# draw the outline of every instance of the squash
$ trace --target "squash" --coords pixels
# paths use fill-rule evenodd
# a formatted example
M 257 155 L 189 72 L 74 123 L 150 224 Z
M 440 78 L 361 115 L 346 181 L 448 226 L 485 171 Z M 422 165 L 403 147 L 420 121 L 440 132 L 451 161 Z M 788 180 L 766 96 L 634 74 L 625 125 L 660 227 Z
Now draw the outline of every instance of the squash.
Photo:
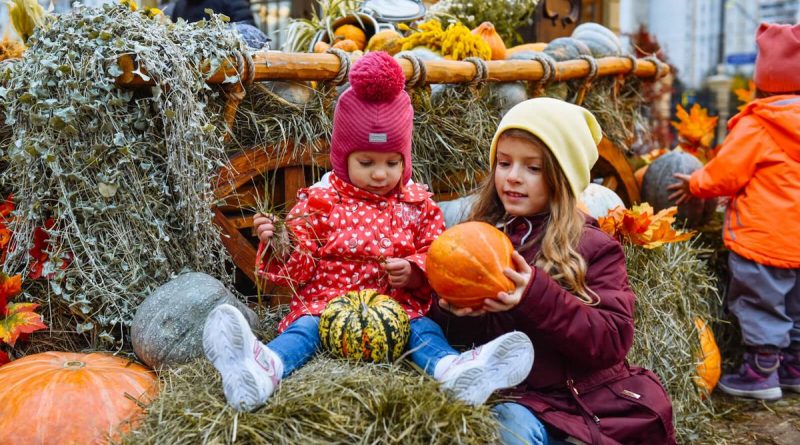
M 587 211 L 586 213 L 595 218 L 605 217 L 612 209 L 625 206 L 621 198 L 612 190 L 604 186 L 594 183 L 590 183 L 585 190 L 581 193 L 580 202 L 583 203 Z
M 528 99 L 527 86 L 524 82 L 493 82 L 489 84 L 488 90 L 492 104 L 500 110 L 500 117 L 506 114 L 509 110 L 519 103 Z
M 681 151 L 674 150 L 655 159 L 644 174 L 641 195 L 643 202 L 648 202 L 656 212 L 676 205 L 668 197 L 672 192 L 665 187 L 678 181 L 672 175 L 676 173 L 690 174 L 703 166 L 701 162 L 691 154 Z M 715 212 L 717 203 L 717 199 L 705 199 L 693 197 L 689 201 L 678 206 L 677 218 L 686 222 L 687 226 L 691 228 L 699 227 L 709 221 Z
M 511 242 L 505 234 L 487 223 L 474 221 L 455 225 L 444 232 L 430 245 L 426 261 L 426 273 L 431 287 L 454 307 L 481 308 L 485 299 L 495 299 L 499 292 L 512 292 L 515 287 L 513 283 L 503 272 L 505 268 L 513 268 L 512 255 L 514 249 Z
M 525 51 L 532 52 L 542 52 L 546 47 L 548 43 L 540 42 L 533 43 L 521 44 L 507 49 L 506 53 L 506 57 L 510 59 L 513 55 L 519 52 Z
M 131 342 L 137 357 L 152 368 L 157 369 L 179 365 L 203 356 L 202 345 L 202 332 L 207 315 L 217 306 L 224 303 L 237 307 L 245 316 L 251 327 L 258 327 L 258 318 L 255 313 L 235 298 L 221 282 L 206 274 L 197 272 L 182 274 L 153 291 L 138 307 L 131 324 Z
M 131 428 L 142 411 L 139 403 L 147 403 L 154 398 L 158 390 L 157 378 L 153 372 L 140 365 L 122 358 L 103 353 L 84 354 L 61 352 L 45 352 L 24 357 L 0 367 L 0 436 L 4 445 L 59 444 L 104 444 L 109 442 L 109 432 L 112 439 L 119 439 L 120 435 Z
M 617 36 L 612 31 L 605 27 L 596 23 L 590 22 L 579 24 L 572 33 L 572 37 L 586 44 L 594 58 L 598 58 L 612 56 L 619 56 L 623 54 L 622 44 Z
M 582 55 L 592 55 L 590 48 L 583 42 L 574 38 L 566 37 L 559 37 L 548 43 L 543 52 L 551 56 L 557 61 L 563 61 L 575 59 Z
M 497 32 L 494 26 L 491 22 L 484 22 L 470 32 L 473 34 L 479 36 L 487 43 L 490 48 L 492 53 L 491 60 L 502 60 L 506 58 L 506 47 L 504 42 Z
M 400 39 L 402 39 L 402 35 L 395 31 L 390 29 L 386 29 L 377 33 L 369 39 L 366 49 L 368 51 L 385 51 L 391 55 L 394 55 L 400 52 L 401 48 Z
M 698 331 L 700 346 L 697 356 L 698 363 L 696 369 L 696 374 L 693 378 L 695 383 L 703 392 L 706 395 L 710 394 L 716 386 L 721 376 L 721 354 L 712 331 L 703 320 L 696 317 L 694 321 Z
M 320 315 L 319 334 L 323 347 L 337 357 L 372 362 L 393 362 L 400 358 L 406 346 L 410 333 L 409 316 L 400 304 L 387 295 L 383 295 L 372 289 L 351 291 L 344 295 L 331 300 Z
M 266 81 L 261 83 L 261 86 L 279 99 L 290 105 L 302 107 L 311 101 L 315 94 L 315 90 L 308 82 L 300 81 Z
M 357 51 L 360 49 L 357 45 L 353 40 L 346 39 L 344 40 L 339 40 L 331 47 L 340 49 L 346 52 L 352 52 Z
M 315 53 L 324 53 L 332 46 L 328 43 L 320 40 L 314 44 L 313 51 Z
M 365 31 L 354 25 L 346 24 L 337 28 L 334 32 L 334 42 L 349 40 L 355 44 L 356 48 L 352 50 L 345 50 L 348 51 L 363 50 L 366 46 L 366 35 Z

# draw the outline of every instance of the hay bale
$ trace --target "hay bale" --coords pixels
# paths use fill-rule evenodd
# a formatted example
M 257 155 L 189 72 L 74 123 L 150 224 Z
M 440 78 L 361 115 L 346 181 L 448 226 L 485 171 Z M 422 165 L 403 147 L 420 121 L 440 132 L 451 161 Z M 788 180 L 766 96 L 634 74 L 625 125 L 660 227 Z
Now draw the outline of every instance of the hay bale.
M 694 382 L 700 347 L 697 329 L 694 323 L 695 317 L 700 317 L 710 324 L 721 303 L 717 290 L 715 277 L 702 257 L 709 252 L 700 247 L 697 240 L 684 242 L 669 244 L 652 250 L 626 244 L 625 248 L 630 284 L 637 297 L 635 315 L 636 332 L 633 346 L 628 356 L 629 362 L 649 368 L 659 375 L 673 402 L 675 425 L 679 443 L 695 443 L 700 438 L 711 443 L 719 436 L 710 421 L 715 415 L 714 407 L 709 399 L 702 394 Z
M 200 360 L 161 374 L 162 388 L 160 395 L 146 410 L 146 416 L 136 429 L 121 440 L 123 445 L 216 443 L 259 444 L 426 444 L 488 444 L 498 442 L 498 425 L 487 406 L 472 407 L 456 401 L 438 389 L 438 383 L 407 365 L 354 364 L 320 355 L 285 380 L 266 406 L 253 413 L 239 413 L 226 405 L 219 375 L 207 361 Z

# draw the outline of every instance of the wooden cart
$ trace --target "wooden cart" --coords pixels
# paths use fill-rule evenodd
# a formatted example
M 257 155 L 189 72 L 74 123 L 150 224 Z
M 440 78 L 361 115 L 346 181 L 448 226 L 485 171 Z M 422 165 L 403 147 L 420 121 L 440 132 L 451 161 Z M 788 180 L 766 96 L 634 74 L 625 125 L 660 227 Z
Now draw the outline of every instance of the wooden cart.
M 244 150 L 231 157 L 229 166 L 221 170 L 214 196 L 221 200 L 233 194 L 247 201 L 255 202 L 260 198 L 252 186 L 254 180 L 267 174 L 278 174 L 278 188 L 273 198 L 291 205 L 298 189 L 309 185 L 308 168 L 330 168 L 326 153 L 310 157 L 310 151 L 299 147 L 282 148 L 257 146 Z M 328 81 L 341 74 L 341 55 L 328 54 L 288 53 L 263 51 L 250 54 L 246 62 L 233 60 L 207 80 L 213 84 L 221 84 L 226 77 L 237 75 L 250 82 L 276 80 Z M 215 222 L 222 228 L 224 245 L 230 253 L 234 263 L 249 280 L 256 282 L 254 267 L 257 241 L 254 236 L 251 217 L 233 208 L 215 208 Z M 617 192 L 626 204 L 639 202 L 639 192 L 631 167 L 622 151 L 604 138 L 599 147 L 600 158 L 592 170 L 592 178 L 603 178 L 603 184 Z M 597 77 L 629 74 L 654 80 L 668 72 L 668 67 L 652 58 L 638 60 L 622 57 L 608 57 L 596 60 Z M 485 61 L 486 81 L 493 82 L 524 81 L 540 81 L 548 68 L 536 60 Z M 437 60 L 424 62 L 427 83 L 466 83 L 474 81 L 479 71 L 478 66 L 473 62 Z M 557 62 L 551 80 L 557 82 L 587 77 L 592 69 L 592 62 L 582 59 Z M 225 120 L 231 127 L 238 106 L 246 92 L 241 82 L 227 87 L 228 101 L 225 108 Z M 142 86 L 147 83 L 134 74 L 133 60 L 124 60 L 120 63 L 124 72 L 117 81 L 120 86 Z M 399 59 L 407 79 L 415 74 L 411 60 Z

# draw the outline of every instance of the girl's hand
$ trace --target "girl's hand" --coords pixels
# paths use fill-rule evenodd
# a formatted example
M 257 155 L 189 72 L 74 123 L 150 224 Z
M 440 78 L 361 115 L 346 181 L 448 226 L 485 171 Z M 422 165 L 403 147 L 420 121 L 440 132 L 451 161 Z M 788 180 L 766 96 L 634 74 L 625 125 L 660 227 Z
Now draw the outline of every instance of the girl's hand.
M 256 228 L 257 236 L 261 242 L 266 243 L 271 239 L 275 232 L 274 220 L 272 215 L 264 215 L 260 213 L 256 213 L 253 220 L 254 226 Z
M 439 307 L 448 312 L 452 314 L 460 317 L 467 316 L 477 317 L 478 316 L 484 315 L 486 311 L 482 309 L 462 308 L 456 308 L 452 306 L 444 299 L 440 297 L 439 302 Z
M 395 288 L 408 288 L 415 289 L 421 287 L 424 279 L 422 275 L 422 271 L 415 267 L 407 260 L 399 258 L 387 258 L 384 268 L 387 273 L 390 285 Z
M 496 299 L 485 299 L 483 310 L 487 312 L 501 312 L 510 310 L 518 304 L 521 300 L 524 292 L 532 276 L 533 270 L 523 257 L 518 252 L 514 251 L 512 257 L 517 270 L 506 268 L 503 273 L 515 284 L 515 290 L 511 293 L 499 292 Z
M 672 176 L 680 181 L 667 186 L 666 190 L 673 190 L 674 192 L 668 196 L 668 199 L 674 201 L 676 205 L 680 205 L 690 200 L 692 197 L 689 184 L 691 175 L 675 173 Z

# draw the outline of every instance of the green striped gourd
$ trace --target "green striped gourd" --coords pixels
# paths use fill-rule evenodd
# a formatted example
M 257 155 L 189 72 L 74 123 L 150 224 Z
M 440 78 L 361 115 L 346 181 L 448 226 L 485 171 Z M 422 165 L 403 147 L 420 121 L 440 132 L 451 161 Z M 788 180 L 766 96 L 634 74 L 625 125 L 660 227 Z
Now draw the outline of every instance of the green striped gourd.
M 383 295 L 372 289 L 351 291 L 330 301 L 320 316 L 319 333 L 323 347 L 337 357 L 372 362 L 392 362 L 399 358 L 404 351 L 410 332 L 409 317 L 401 305 L 387 295 Z

